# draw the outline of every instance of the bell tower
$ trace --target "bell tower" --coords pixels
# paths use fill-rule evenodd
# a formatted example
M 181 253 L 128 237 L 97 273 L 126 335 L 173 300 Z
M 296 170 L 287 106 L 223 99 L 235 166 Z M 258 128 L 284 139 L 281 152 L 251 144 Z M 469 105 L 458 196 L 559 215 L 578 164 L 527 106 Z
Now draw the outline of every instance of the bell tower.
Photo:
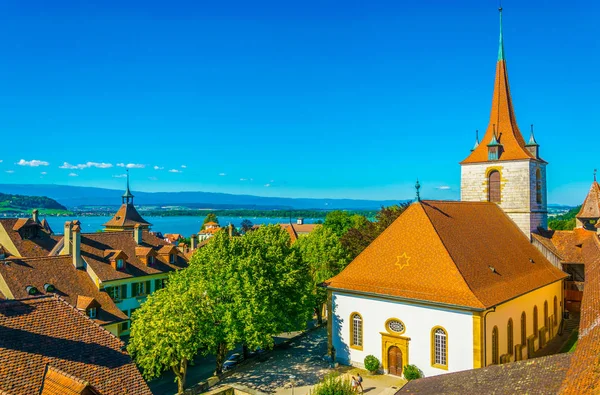
M 461 163 L 461 201 L 488 201 L 496 203 L 503 209 L 528 237 L 539 228 L 547 228 L 546 162 L 539 157 L 539 146 L 533 134 L 533 124 L 529 141 L 526 143 L 518 127 L 511 97 L 504 51 L 502 27 L 502 8 L 500 8 L 500 30 L 498 54 L 490 120 L 486 131 L 481 141 Z

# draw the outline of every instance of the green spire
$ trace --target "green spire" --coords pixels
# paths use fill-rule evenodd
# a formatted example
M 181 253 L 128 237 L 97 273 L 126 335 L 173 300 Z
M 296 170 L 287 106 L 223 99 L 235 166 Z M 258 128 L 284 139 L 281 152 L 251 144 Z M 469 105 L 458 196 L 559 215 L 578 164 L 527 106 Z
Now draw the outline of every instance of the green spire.
M 130 192 L 129 181 L 129 172 L 127 168 L 127 185 L 126 190 L 124 195 L 122 195 L 123 201 L 123 203 L 125 203 L 129 204 L 130 199 L 132 204 L 134 195 Z
M 505 60 L 504 55 L 503 42 L 502 23 L 502 7 L 499 8 L 500 27 L 499 44 L 498 57 L 498 61 Z

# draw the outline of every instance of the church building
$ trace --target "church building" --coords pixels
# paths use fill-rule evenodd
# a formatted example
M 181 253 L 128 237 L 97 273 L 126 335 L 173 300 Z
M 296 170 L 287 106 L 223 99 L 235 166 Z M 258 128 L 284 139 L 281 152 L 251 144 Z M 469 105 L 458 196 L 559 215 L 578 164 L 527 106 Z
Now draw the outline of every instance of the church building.
M 104 224 L 105 231 L 133 231 L 136 226 L 147 231 L 152 224 L 143 219 L 136 209 L 133 203 L 134 195 L 131 193 L 129 185 L 129 173 L 127 173 L 127 185 L 125 193 L 122 196 L 122 205 L 113 217 L 109 221 Z
M 531 233 L 547 227 L 546 162 L 539 157 L 539 146 L 532 134 L 526 143 L 517 125 L 509 87 L 503 44 L 502 31 L 500 26 L 500 40 L 490 121 L 484 137 L 461 163 L 461 201 L 416 201 L 354 260 L 339 274 L 322 284 L 328 291 L 328 321 L 329 349 L 339 362 L 362 367 L 367 354 L 380 359 L 383 372 L 401 376 L 405 365 L 414 364 L 428 376 L 504 363 L 528 358 L 556 334 L 562 319 L 563 305 L 563 281 L 568 275 L 554 265 L 531 242 Z

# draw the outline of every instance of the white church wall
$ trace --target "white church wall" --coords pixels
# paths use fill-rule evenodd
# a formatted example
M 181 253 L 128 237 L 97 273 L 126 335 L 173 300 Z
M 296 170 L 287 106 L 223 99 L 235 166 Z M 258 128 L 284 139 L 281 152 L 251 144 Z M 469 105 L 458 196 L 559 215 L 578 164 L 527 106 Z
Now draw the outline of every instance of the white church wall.
M 343 363 L 363 367 L 364 359 L 367 355 L 373 355 L 383 362 L 381 332 L 386 333 L 385 322 L 391 318 L 397 318 L 404 323 L 406 330 L 401 336 L 410 338 L 408 349 L 408 363 L 405 356 L 403 364 L 414 364 L 424 372 L 425 376 L 431 376 L 473 368 L 473 316 L 471 312 L 438 308 L 355 295 L 334 292 L 332 296 L 333 315 L 332 334 L 332 343 L 336 350 L 336 359 Z M 448 370 L 431 367 L 431 330 L 437 326 L 442 326 L 448 333 Z M 363 350 L 350 349 L 350 316 L 356 311 L 363 317 Z

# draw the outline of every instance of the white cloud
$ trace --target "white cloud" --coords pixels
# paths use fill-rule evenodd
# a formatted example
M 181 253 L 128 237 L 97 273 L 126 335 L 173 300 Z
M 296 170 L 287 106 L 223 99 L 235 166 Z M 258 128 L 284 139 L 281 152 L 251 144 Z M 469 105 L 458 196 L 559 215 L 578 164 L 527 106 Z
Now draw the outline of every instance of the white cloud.
M 123 178 L 127 177 L 127 174 L 116 174 L 118 175 L 114 175 L 111 177 L 116 178 Z
M 226 173 L 219 173 L 219 176 L 226 176 Z
M 5 172 L 9 174 L 15 173 L 14 172 L 14 170 L 6 170 Z
M 442 186 L 437 187 L 437 189 L 442 190 L 448 190 L 452 188 L 449 186 L 442 185 Z
M 27 161 L 23 159 L 20 160 L 20 161 L 16 163 L 17 165 L 24 166 L 36 167 L 41 166 L 48 166 L 49 164 L 48 162 L 39 160 L 35 160 Z
M 155 165 L 153 168 L 155 169 L 153 170 L 163 170 L 164 168 L 165 167 L 160 167 Z
M 83 164 L 81 164 L 73 165 L 67 162 L 64 162 L 62 166 L 59 166 L 59 168 L 64 169 L 82 169 L 94 167 L 95 168 L 102 168 L 102 169 L 114 167 L 111 163 L 109 163 L 87 162 Z
M 4 162 L 2 161 L 4 160 L 0 160 L 0 163 Z
M 172 173 L 182 173 L 182 171 L 177 169 L 170 169 L 169 172 Z
M 44 172 L 39 173 L 42 175 L 47 175 L 47 172 L 44 171 Z
M 127 169 L 134 168 L 145 168 L 145 165 L 143 164 L 137 164 L 131 163 L 127 164 L 123 163 L 118 163 L 117 166 L 120 167 L 129 168 Z
M 245 178 L 240 178 L 240 181 L 247 181 L 247 179 Z
M 150 176 L 152 177 L 148 177 L 149 180 L 154 181 L 158 180 L 158 178 L 156 177 Z
M 68 176 L 73 177 L 77 177 L 78 175 L 77 174 L 72 172 L 73 173 L 69 173 Z
M 263 186 L 267 187 L 270 187 L 271 185 L 272 184 L 268 183 Z
M 181 165 L 181 168 L 185 168 L 184 169 L 188 167 L 185 165 Z

